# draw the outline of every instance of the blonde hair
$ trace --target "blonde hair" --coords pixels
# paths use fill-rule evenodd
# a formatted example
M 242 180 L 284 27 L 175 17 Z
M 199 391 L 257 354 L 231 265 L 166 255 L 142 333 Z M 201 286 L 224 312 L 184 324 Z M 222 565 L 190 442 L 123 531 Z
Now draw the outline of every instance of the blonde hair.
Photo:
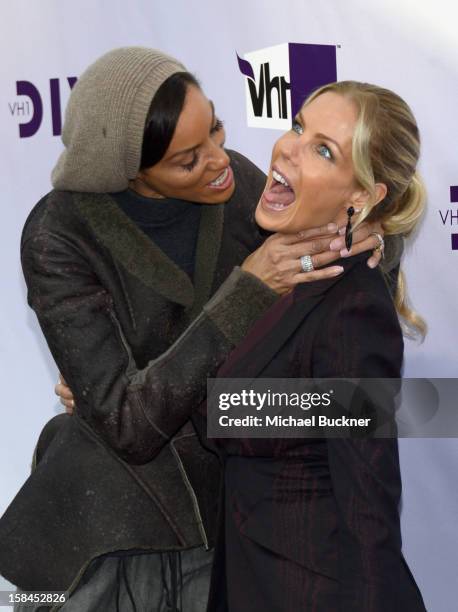
M 416 229 L 424 212 L 426 199 L 426 192 L 422 181 L 416 170 L 420 149 L 420 140 L 419 131 L 412 111 L 403 99 L 392 91 L 370 84 L 353 81 L 343 81 L 326 85 L 313 92 L 304 103 L 305 106 L 324 93 L 331 92 L 341 95 L 351 100 L 358 108 L 358 117 L 352 143 L 352 156 L 356 181 L 369 195 L 368 201 L 358 216 L 358 224 L 364 220 L 381 222 L 386 235 L 397 234 L 407 237 Z M 425 320 L 409 307 L 404 273 L 400 269 L 394 302 L 406 336 L 424 338 L 427 328 Z M 376 205 L 376 183 L 384 183 L 387 187 L 387 193 L 384 199 Z

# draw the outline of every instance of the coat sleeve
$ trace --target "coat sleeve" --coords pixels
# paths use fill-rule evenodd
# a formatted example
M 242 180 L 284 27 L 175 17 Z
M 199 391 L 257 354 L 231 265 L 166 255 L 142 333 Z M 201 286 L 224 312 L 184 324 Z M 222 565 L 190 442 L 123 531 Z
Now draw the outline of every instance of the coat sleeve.
M 28 289 L 28 302 L 35 312 L 57 365 L 73 391 L 77 413 L 127 462 L 139 464 L 149 462 L 187 421 L 193 408 L 205 398 L 207 377 L 214 375 L 222 361 L 246 333 L 254 321 L 277 299 L 277 295 L 254 276 L 236 268 L 190 326 L 166 352 L 152 361 L 142 370 L 137 369 L 117 317 L 112 298 L 76 246 L 63 236 L 47 232 L 38 234 L 24 242 L 21 253 L 22 265 Z
M 401 572 L 401 537 L 398 505 L 400 500 L 401 486 L 397 439 L 379 439 L 331 438 L 327 440 L 329 466 L 338 515 L 339 561 L 339 577 L 341 584 L 340 612 L 383 612 L 396 609 L 399 593 L 397 586 Z M 395 312 L 388 302 L 374 302 L 374 298 L 363 291 L 358 291 L 344 298 L 334 309 L 327 322 L 328 326 L 325 333 L 317 336 L 313 353 L 315 377 L 360 378 L 400 378 L 403 347 L 402 336 Z

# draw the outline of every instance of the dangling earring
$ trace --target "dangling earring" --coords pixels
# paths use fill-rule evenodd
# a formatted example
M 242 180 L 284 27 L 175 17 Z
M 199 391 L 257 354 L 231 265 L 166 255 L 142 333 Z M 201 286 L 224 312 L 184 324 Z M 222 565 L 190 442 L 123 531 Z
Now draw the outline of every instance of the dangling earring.
M 353 215 L 355 211 L 352 205 L 347 210 L 348 219 L 346 227 L 345 236 L 345 244 L 348 251 L 350 251 L 352 244 L 352 231 L 351 218 Z

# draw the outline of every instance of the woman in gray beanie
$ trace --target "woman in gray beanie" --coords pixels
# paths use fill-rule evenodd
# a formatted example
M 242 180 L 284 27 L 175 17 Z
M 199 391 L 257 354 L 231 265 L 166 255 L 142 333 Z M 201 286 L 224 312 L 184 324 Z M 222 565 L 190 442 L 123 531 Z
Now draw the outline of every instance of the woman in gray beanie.
M 43 429 L 35 450 L 32 473 L 0 521 L 0 573 L 24 591 L 69 591 L 70 597 L 62 608 L 68 612 L 151 610 L 204 611 L 206 606 L 219 484 L 219 460 L 200 445 L 188 415 L 205 395 L 207 380 L 253 324 L 281 294 L 300 282 L 335 276 L 342 270 L 335 266 L 303 272 L 300 257 L 313 254 L 313 267 L 325 266 L 339 257 L 337 225 L 312 231 L 305 236 L 261 235 L 252 216 L 266 179 L 262 172 L 240 154 L 225 150 L 222 124 L 196 81 L 179 62 L 156 50 L 131 47 L 108 52 L 85 71 L 71 93 L 62 137 L 65 148 L 52 174 L 54 189 L 35 206 L 23 229 L 21 257 L 29 298 L 58 367 L 74 392 L 75 413 L 56 416 Z M 355 254 L 378 245 L 368 225 L 355 232 Z M 400 255 L 385 258 L 385 267 L 395 267 Z M 328 250 L 332 240 L 337 252 Z

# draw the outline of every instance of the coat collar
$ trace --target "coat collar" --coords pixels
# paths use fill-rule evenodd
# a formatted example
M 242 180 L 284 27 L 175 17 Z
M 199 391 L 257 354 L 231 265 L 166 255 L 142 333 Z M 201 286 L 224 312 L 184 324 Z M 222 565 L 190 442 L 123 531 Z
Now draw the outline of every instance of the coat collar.
M 339 276 L 319 281 L 299 284 L 294 291 L 278 300 L 257 323 L 253 326 L 245 339 L 231 354 L 216 376 L 224 378 L 254 378 L 259 376 L 272 359 L 303 322 L 324 299 L 326 295 L 337 283 L 341 282 L 356 265 L 368 258 L 367 252 L 362 254 L 346 259 L 342 259 L 332 265 L 340 265 L 344 266 L 344 272 Z
M 74 193 L 76 206 L 100 241 L 126 270 L 144 284 L 164 297 L 189 309 L 192 317 L 200 311 L 204 303 L 209 299 L 221 241 L 224 216 L 224 204 L 216 205 L 202 205 L 202 212 L 197 243 L 195 269 L 195 282 L 194 286 L 186 273 L 177 266 L 150 238 L 143 233 L 119 207 L 109 194 Z

